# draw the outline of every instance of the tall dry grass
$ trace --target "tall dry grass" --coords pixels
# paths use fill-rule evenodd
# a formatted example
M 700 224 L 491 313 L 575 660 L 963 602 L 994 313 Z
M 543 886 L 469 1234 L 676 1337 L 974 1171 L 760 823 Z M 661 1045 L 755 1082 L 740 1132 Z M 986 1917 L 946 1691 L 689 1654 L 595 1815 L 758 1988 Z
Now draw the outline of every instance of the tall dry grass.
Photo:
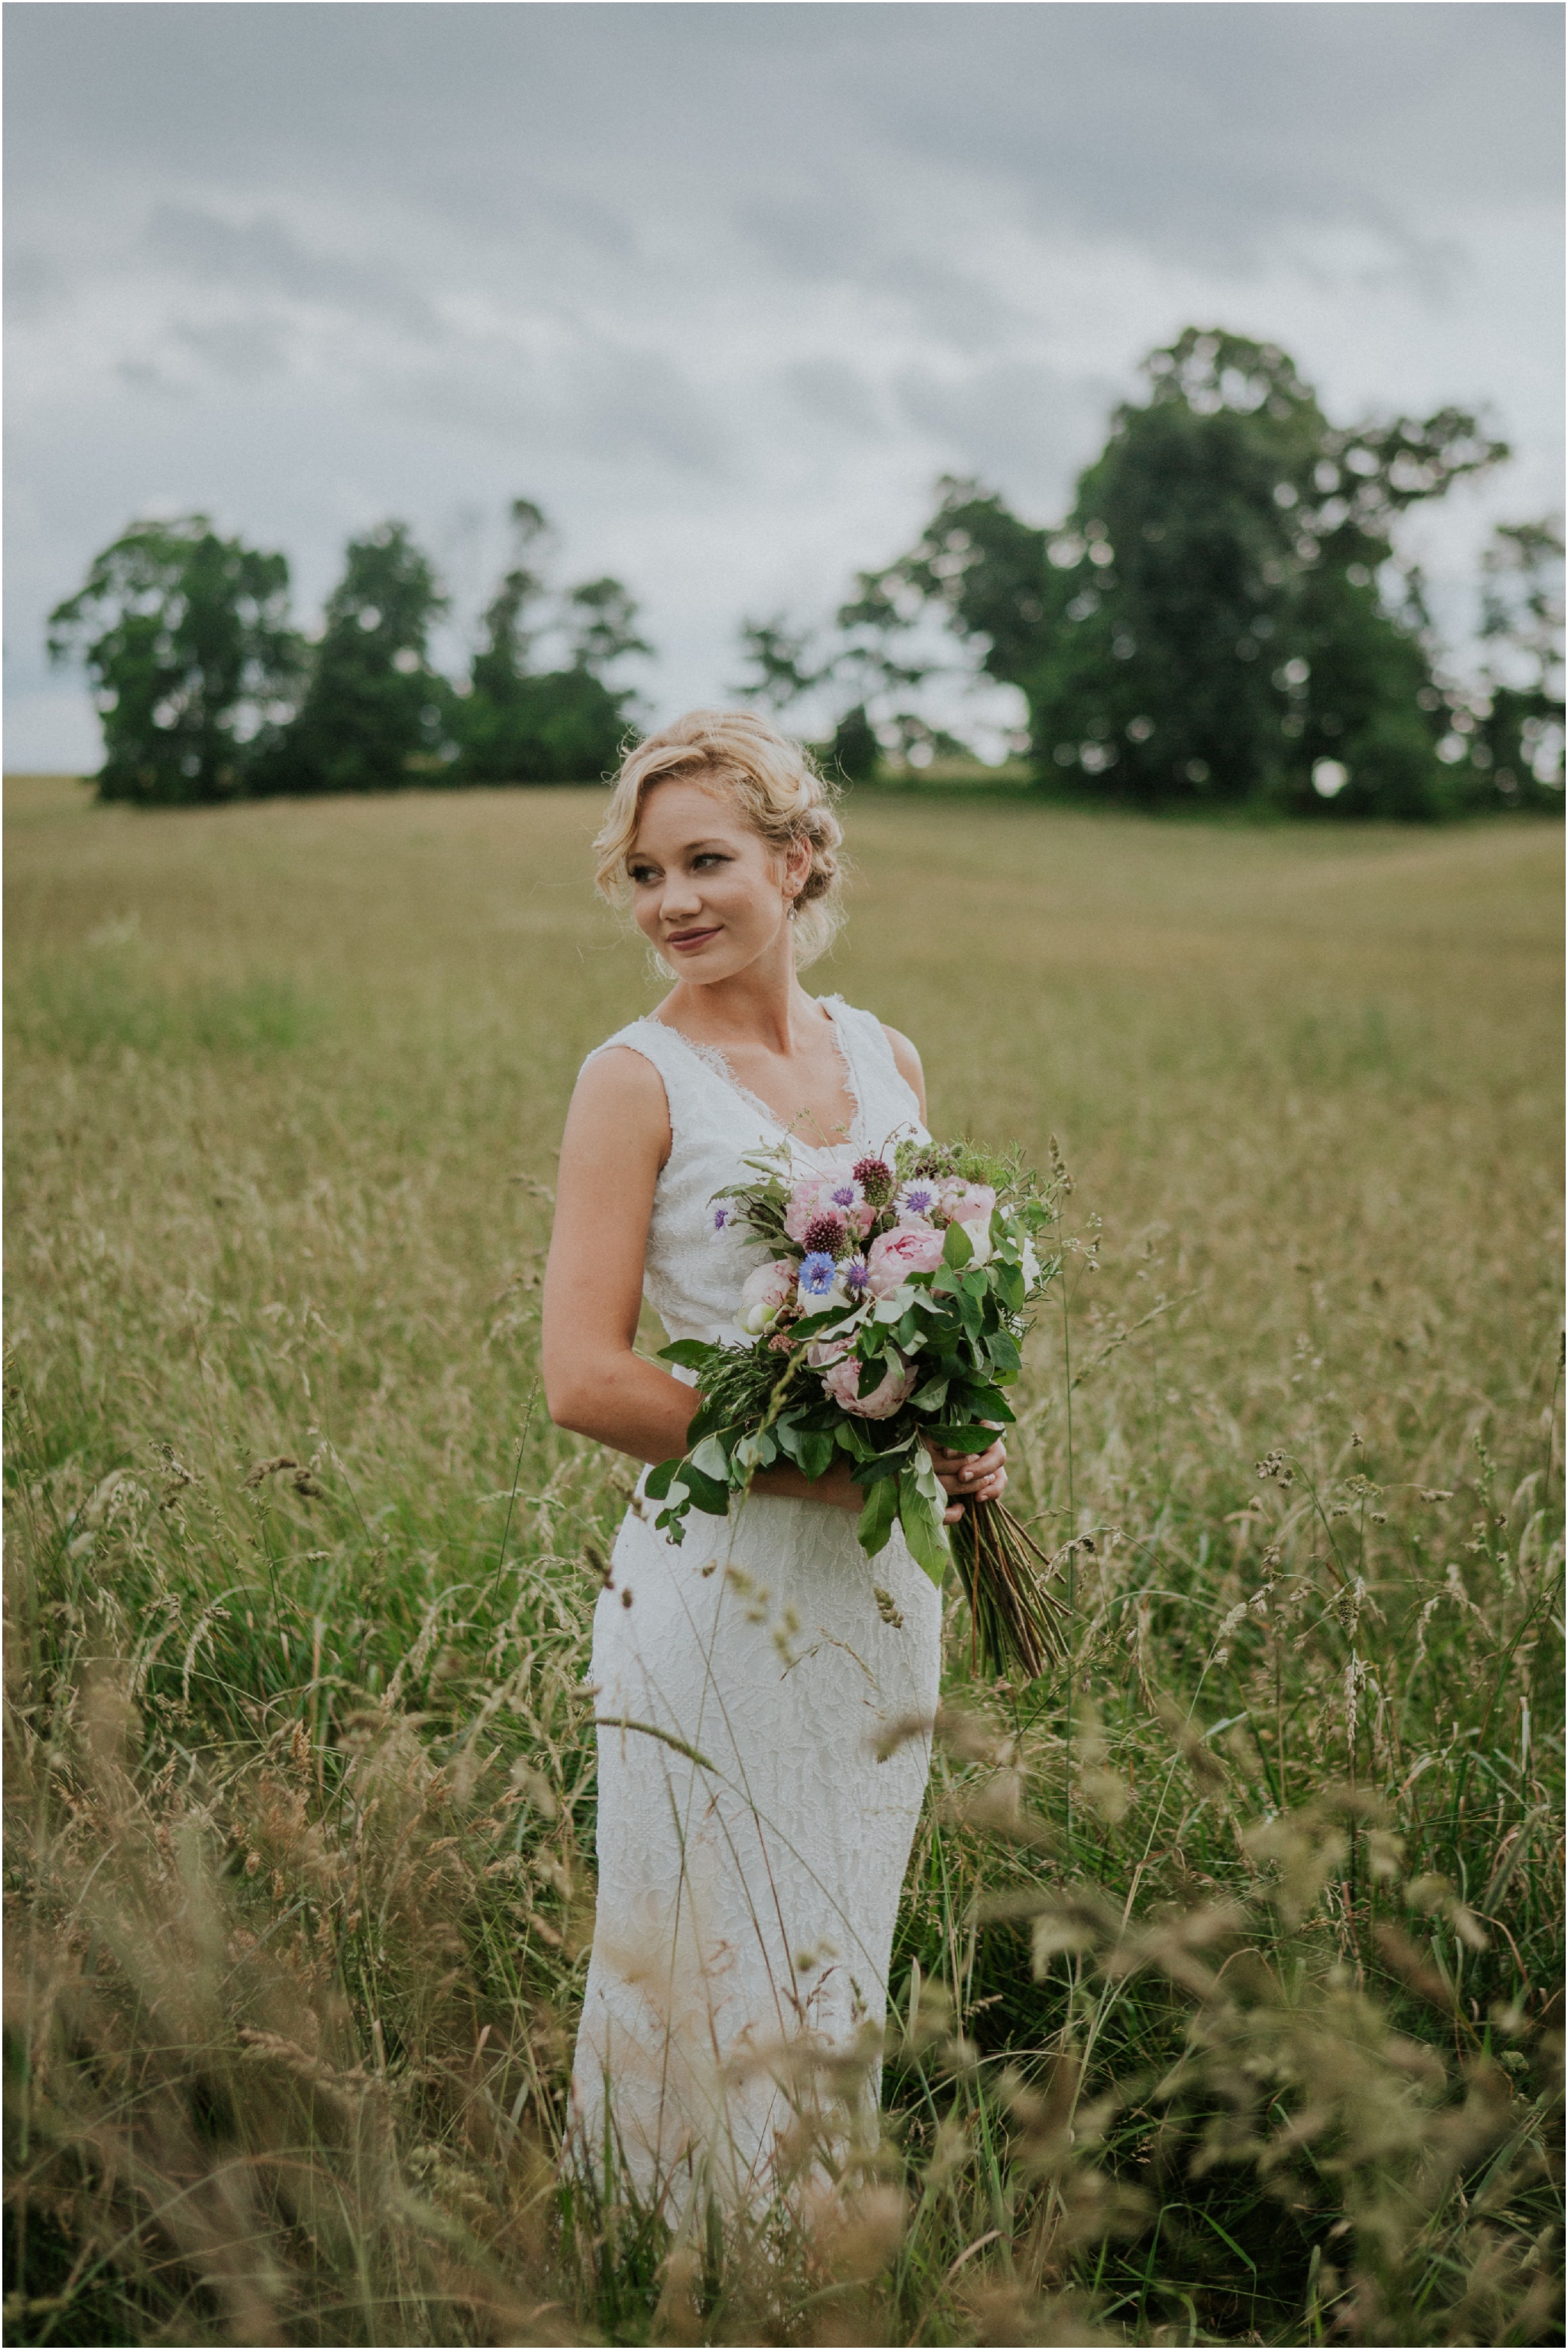
M 648 1001 L 639 952 L 591 906 L 584 881 L 593 796 L 545 791 L 136 816 L 44 781 L 9 786 L 11 1114 L 7 2333 L 16 2341 L 1539 2341 L 1557 2338 L 1552 2104 L 1562 1945 L 1556 835 L 1524 825 L 1426 837 L 1160 827 L 975 799 L 864 798 L 851 813 L 860 878 L 847 944 L 817 983 L 874 1005 L 920 1042 L 938 1123 L 1064 1155 L 1073 1176 L 1064 1298 L 1032 1339 L 1014 1465 L 1074 1591 L 1074 1669 L 1032 1693 L 971 1687 L 955 1621 L 947 1727 L 895 1957 L 883 2147 L 832 2205 L 673 2248 L 629 2205 L 592 2209 L 556 2181 L 566 2066 L 591 1913 L 594 1786 L 586 1630 L 626 1468 L 549 1428 L 533 1399 L 538 1281 L 562 1107 L 582 1053 Z

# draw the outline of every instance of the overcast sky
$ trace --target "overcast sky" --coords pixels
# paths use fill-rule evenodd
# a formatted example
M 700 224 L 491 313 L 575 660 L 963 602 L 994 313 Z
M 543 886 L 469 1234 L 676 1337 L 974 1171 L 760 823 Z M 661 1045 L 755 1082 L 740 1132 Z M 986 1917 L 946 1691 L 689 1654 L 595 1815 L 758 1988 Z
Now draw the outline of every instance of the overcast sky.
M 1282 341 L 1337 414 L 1484 403 L 1519 453 L 1506 472 L 1416 524 L 1454 628 L 1488 528 L 1561 504 L 1562 8 L 1554 5 L 24 5 L 5 8 L 9 306 L 8 764 L 95 765 L 98 733 L 81 685 L 44 667 L 43 618 L 131 515 L 200 508 L 293 562 L 297 610 L 314 616 L 349 534 L 392 514 L 407 518 L 441 563 L 467 621 L 504 554 L 499 515 L 514 495 L 535 497 L 556 524 L 563 578 L 614 571 L 633 588 L 659 655 L 639 679 L 659 714 L 725 694 L 741 614 L 827 613 L 857 568 L 888 560 L 912 540 L 943 469 L 981 474 L 1033 521 L 1055 519 L 1145 350 L 1194 321 Z

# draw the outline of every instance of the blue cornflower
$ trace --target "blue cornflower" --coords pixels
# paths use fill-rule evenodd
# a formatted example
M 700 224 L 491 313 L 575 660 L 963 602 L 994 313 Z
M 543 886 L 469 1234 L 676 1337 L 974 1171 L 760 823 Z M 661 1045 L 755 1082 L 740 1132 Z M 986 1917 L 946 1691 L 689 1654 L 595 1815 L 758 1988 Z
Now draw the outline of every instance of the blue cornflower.
M 823 1252 L 814 1252 L 804 1258 L 800 1267 L 798 1280 L 801 1293 L 813 1297 L 825 1297 L 834 1289 L 837 1268 L 832 1256 Z

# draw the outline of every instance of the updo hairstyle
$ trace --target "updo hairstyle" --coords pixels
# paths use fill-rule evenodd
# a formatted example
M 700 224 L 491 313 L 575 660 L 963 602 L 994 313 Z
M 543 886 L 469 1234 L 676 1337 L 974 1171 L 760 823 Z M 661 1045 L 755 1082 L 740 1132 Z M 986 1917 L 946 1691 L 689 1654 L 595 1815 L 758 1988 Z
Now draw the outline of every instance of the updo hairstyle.
M 696 710 L 639 743 L 624 759 L 594 845 L 597 853 L 596 887 L 614 903 L 625 899 L 628 868 L 648 792 L 669 778 L 692 784 L 731 802 L 770 848 L 782 855 L 800 839 L 810 844 L 811 859 L 791 926 L 797 968 L 808 964 L 827 948 L 843 920 L 839 859 L 842 828 L 833 805 L 836 795 L 802 746 L 759 714 L 743 711 Z

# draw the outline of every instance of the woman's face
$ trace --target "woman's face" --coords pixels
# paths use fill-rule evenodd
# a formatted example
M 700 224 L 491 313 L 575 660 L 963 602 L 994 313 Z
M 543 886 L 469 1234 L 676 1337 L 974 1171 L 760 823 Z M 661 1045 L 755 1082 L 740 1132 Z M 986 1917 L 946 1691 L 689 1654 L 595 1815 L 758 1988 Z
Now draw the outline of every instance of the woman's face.
M 731 977 L 782 944 L 791 903 L 809 865 L 809 848 L 800 842 L 781 858 L 751 828 L 728 797 L 673 778 L 654 786 L 644 798 L 638 833 L 627 863 L 636 921 L 647 938 L 680 976 L 701 985 Z

